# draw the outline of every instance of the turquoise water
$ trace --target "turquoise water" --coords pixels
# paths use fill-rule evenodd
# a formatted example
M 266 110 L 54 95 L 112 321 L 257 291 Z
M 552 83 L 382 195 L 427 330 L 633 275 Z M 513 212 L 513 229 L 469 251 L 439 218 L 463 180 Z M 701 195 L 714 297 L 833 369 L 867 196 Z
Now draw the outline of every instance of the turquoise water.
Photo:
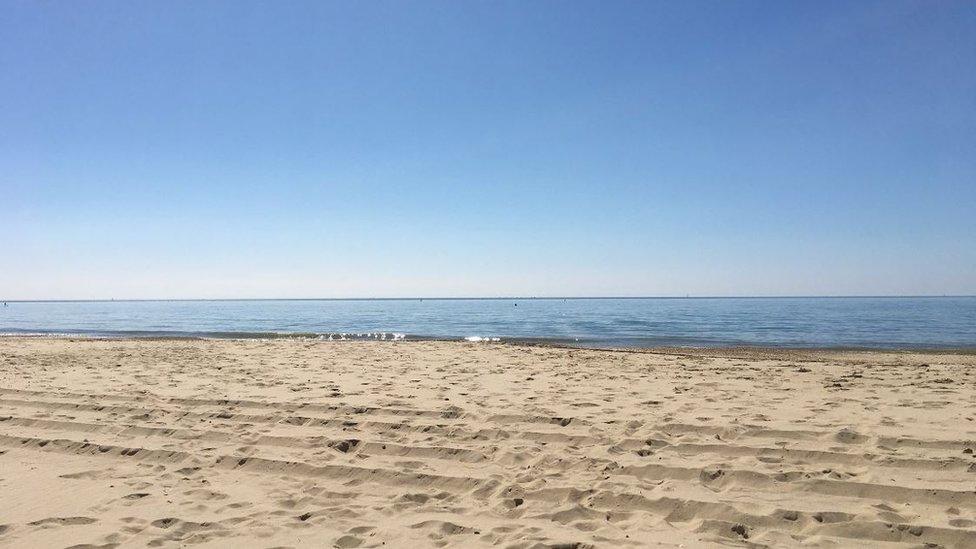
M 628 299 L 488 299 L 173 301 L 11 302 L 0 308 L 0 334 L 81 334 L 101 336 L 162 336 L 267 337 L 275 335 L 302 335 L 316 337 L 410 339 L 433 338 L 478 338 L 547 341 L 592 346 L 621 346 L 644 347 L 667 345 L 711 346 L 754 345 L 794 347 L 855 347 L 888 348 L 943 347 L 976 348 L 976 297 L 941 297 L 937 298 L 650 298 Z

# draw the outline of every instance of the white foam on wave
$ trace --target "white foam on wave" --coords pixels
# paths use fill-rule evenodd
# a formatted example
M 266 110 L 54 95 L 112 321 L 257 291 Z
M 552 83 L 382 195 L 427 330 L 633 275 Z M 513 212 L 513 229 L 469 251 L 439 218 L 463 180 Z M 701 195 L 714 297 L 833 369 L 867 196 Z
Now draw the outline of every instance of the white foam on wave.
M 97 336 L 91 336 L 83 334 L 73 333 L 47 332 L 0 332 L 0 337 L 24 337 L 39 338 L 46 337 L 59 338 L 82 337 L 99 337 Z
M 472 342 L 499 342 L 501 338 L 497 337 L 489 337 L 473 336 L 469 336 L 464 338 L 465 341 Z
M 406 339 L 406 334 L 393 332 L 369 332 L 365 333 L 333 333 L 320 335 L 318 339 L 326 339 L 331 341 L 336 340 L 342 341 L 347 340 L 365 340 L 369 339 L 387 341 L 398 341 Z

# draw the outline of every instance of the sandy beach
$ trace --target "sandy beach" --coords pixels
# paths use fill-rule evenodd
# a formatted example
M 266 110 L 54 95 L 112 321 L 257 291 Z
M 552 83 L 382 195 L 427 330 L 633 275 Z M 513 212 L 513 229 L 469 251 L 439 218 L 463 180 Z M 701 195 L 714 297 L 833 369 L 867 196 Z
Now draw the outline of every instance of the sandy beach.
M 451 342 L 332 342 L 293 340 L 75 340 L 52 338 L 2 338 L 0 346 L 0 545 L 15 547 L 480 547 L 976 547 L 976 355 L 947 353 L 728 350 L 722 351 L 622 352 Z

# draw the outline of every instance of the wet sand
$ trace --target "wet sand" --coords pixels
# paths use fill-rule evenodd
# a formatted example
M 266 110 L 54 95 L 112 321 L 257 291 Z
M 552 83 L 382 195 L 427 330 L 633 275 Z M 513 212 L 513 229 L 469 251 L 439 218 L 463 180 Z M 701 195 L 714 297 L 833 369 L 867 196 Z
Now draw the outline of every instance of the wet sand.
M 976 356 L 971 354 L 760 350 L 623 352 L 452 342 L 329 342 L 290 340 L 78 340 L 43 338 L 1 338 L 0 349 L 0 545 L 15 547 L 123 546 L 274 547 L 711 547 L 976 547 Z

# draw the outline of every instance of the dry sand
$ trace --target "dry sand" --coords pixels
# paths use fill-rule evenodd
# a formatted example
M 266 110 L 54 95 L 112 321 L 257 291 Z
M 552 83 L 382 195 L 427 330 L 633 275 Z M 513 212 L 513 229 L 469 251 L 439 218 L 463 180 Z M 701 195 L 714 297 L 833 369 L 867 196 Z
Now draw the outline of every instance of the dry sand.
M 976 547 L 976 356 L 961 354 L 700 351 L 681 354 L 612 352 L 444 342 L 187 341 L 28 339 L 0 338 L 0 545 L 16 547 L 116 546 L 301 547 L 544 547 L 712 546 L 835 547 Z

